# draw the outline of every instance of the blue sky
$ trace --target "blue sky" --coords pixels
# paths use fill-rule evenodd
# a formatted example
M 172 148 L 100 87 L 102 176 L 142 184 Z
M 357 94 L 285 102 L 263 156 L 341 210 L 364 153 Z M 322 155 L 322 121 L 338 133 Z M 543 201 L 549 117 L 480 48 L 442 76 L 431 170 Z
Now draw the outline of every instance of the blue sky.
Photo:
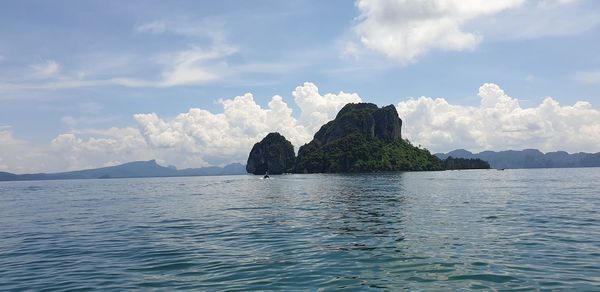
M 107 165 L 138 159 L 157 158 L 160 162 L 185 167 L 243 162 L 252 142 L 273 129 L 288 133 L 296 147 L 311 137 L 317 127 L 309 123 L 330 119 L 344 102 L 361 100 L 381 105 L 395 104 L 405 122 L 404 136 L 434 151 L 446 151 L 461 147 L 476 151 L 533 148 L 545 150 L 599 151 L 600 127 L 595 121 L 600 105 L 600 2 L 569 0 L 448 1 L 434 0 L 362 1 L 3 1 L 0 5 L 0 142 L 0 169 L 18 172 L 59 170 Z M 221 133 L 201 133 L 192 129 L 209 127 L 205 119 L 189 121 L 190 109 L 206 110 L 225 125 Z M 223 117 L 226 102 L 231 100 L 232 114 L 271 117 L 238 125 L 235 116 Z M 496 113 L 483 109 L 482 87 L 493 91 Z M 269 104 L 277 94 L 286 107 L 279 116 L 269 116 Z M 499 130 L 506 134 L 501 142 L 480 132 Z M 504 123 L 490 124 L 464 118 L 488 119 L 491 115 Z M 549 96 L 556 103 L 551 114 L 543 106 Z M 214 142 L 232 131 L 231 138 L 238 142 Z M 234 98 L 251 92 L 253 103 Z M 298 86 L 311 92 L 297 98 Z M 306 81 L 318 88 L 318 94 L 307 89 Z M 258 105 L 256 115 L 246 109 Z M 344 95 L 339 92 L 356 93 L 358 98 Z M 519 103 L 505 111 L 504 104 Z M 221 155 L 214 149 L 230 148 Z M 124 131 L 133 136 L 125 142 Z M 144 149 L 127 148 L 128 143 Z M 153 114 L 157 119 L 139 115 Z

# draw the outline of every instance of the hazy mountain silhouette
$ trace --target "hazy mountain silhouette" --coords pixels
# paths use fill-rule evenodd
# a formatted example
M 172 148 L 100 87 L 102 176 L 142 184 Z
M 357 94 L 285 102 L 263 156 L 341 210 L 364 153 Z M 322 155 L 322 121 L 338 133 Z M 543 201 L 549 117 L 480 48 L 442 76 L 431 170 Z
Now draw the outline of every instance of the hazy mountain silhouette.
M 544 153 L 535 149 L 528 149 L 520 151 L 511 150 L 498 152 L 490 151 L 485 151 L 478 153 L 473 153 L 463 149 L 459 149 L 446 153 L 440 153 L 434 154 L 441 159 L 444 159 L 451 156 L 457 158 L 478 158 L 486 161 L 490 163 L 491 167 L 496 168 L 562 168 L 585 167 L 600 167 L 600 153 L 576 153 L 572 154 L 562 151 Z
M 173 167 L 165 167 L 158 164 L 154 159 L 149 161 L 139 161 L 127 163 L 115 166 L 66 172 L 56 173 L 15 174 L 6 172 L 0 172 L 0 181 L 27 180 L 46 180 L 69 179 L 88 179 L 111 178 L 130 178 L 153 177 L 199 176 L 218 175 L 234 175 L 246 173 L 245 166 L 238 163 L 231 164 L 224 167 L 215 167 L 191 168 L 179 170 Z

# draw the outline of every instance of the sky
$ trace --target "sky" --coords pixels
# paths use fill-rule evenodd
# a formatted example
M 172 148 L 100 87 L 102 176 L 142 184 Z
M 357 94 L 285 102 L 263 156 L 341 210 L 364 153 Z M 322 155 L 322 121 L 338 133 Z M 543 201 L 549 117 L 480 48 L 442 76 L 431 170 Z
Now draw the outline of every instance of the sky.
M 252 146 L 270 132 L 280 131 L 296 148 L 310 141 L 315 132 L 348 102 L 371 102 L 381 106 L 395 104 L 403 123 L 403 137 L 436 153 L 462 148 L 472 151 L 538 148 L 543 151 L 600 152 L 600 0 L 456 0 L 260 1 L 34 1 L 0 1 L 0 171 L 19 173 L 63 171 L 114 165 L 131 161 L 156 159 L 160 164 L 182 168 L 244 163 Z

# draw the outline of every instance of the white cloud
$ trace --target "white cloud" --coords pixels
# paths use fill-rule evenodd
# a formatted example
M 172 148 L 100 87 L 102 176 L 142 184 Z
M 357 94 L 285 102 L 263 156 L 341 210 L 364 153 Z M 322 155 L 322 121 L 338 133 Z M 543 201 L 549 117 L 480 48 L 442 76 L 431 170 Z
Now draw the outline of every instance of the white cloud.
M 69 133 L 61 134 L 52 140 L 46 151 L 51 154 L 50 156 L 60 158 L 52 164 L 51 169 L 65 169 L 70 170 L 81 169 L 111 165 L 128 162 L 136 160 L 146 160 L 155 158 L 154 154 L 146 145 L 145 141 L 137 129 L 132 127 L 120 128 L 113 127 L 102 131 L 94 131 L 94 136 L 84 139 L 73 133 Z
M 167 68 L 162 75 L 162 80 L 156 84 L 162 87 L 181 85 L 188 85 L 201 84 L 222 78 L 225 74 L 226 64 L 219 62 L 215 64 L 210 61 L 220 60 L 224 57 L 235 53 L 236 49 L 229 47 L 224 47 L 207 50 L 197 47 L 193 48 L 165 56 L 161 57 L 162 62 L 166 63 Z
M 579 0 L 357 0 L 357 6 L 360 14 L 353 29 L 364 47 L 381 54 L 402 64 L 414 62 L 421 56 L 435 50 L 456 51 L 466 51 L 475 49 L 484 37 L 499 40 L 536 38 L 550 36 L 562 36 L 578 34 L 600 24 L 600 12 L 587 8 Z M 347 45 L 342 48 L 342 56 L 358 50 Z
M 54 77 L 58 74 L 60 70 L 60 66 L 56 61 L 52 60 L 47 60 L 45 61 L 37 64 L 31 65 L 31 67 L 34 71 L 33 76 L 37 78 L 49 78 Z
M 316 85 L 308 82 L 302 86 L 298 86 L 292 94 L 296 103 L 301 108 L 300 123 L 306 127 L 311 133 L 315 133 L 323 124 L 333 119 L 339 110 L 346 104 L 360 102 L 361 98 L 355 93 L 346 93 L 342 91 L 337 94 L 330 93 L 323 95 L 320 94 Z
M 73 170 L 112 165 L 138 160 L 147 160 L 156 158 L 155 153 L 147 147 L 145 141 L 137 129 L 132 127 L 120 128 L 113 128 L 89 132 L 94 135 L 85 139 L 74 133 L 68 133 L 60 134 L 47 145 L 34 145 L 27 141 L 15 138 L 9 130 L 0 130 L 0 158 L 2 166 L 0 170 L 18 173 L 25 173 Z M 79 135 L 86 135 L 85 130 Z
M 162 67 L 156 79 L 145 79 L 120 77 L 97 79 L 92 76 L 81 76 L 70 74 L 59 74 L 60 66 L 54 60 L 31 66 L 35 71 L 32 77 L 43 80 L 36 82 L 0 83 L 0 91 L 6 92 L 24 90 L 58 90 L 87 87 L 112 86 L 120 86 L 134 88 L 161 88 L 177 86 L 200 85 L 219 80 L 229 75 L 239 73 L 235 68 L 230 68 L 224 59 L 237 51 L 234 47 L 222 46 L 206 49 L 196 46 L 172 53 L 163 54 L 156 57 L 154 61 Z M 50 77 L 57 77 L 47 81 Z
M 104 166 L 136 160 L 156 159 L 166 165 L 174 164 L 181 168 L 214 165 L 221 165 L 233 162 L 246 162 L 247 155 L 254 143 L 260 141 L 267 133 L 277 131 L 289 139 L 296 148 L 310 141 L 313 135 L 323 123 L 333 119 L 342 106 L 350 102 L 360 102 L 361 98 L 357 94 L 341 92 L 337 94 L 329 93 L 321 95 L 313 83 L 307 82 L 300 86 L 296 87 L 292 94 L 297 105 L 300 109 L 299 118 L 295 118 L 292 108 L 278 95 L 273 96 L 267 106 L 263 107 L 256 103 L 253 95 L 249 93 L 230 99 L 219 100 L 223 112 L 215 113 L 199 108 L 193 108 L 170 119 L 164 119 L 155 113 L 139 114 L 133 115 L 138 127 L 75 130 L 59 135 L 47 146 L 34 147 L 25 141 L 14 139 L 9 132 L 4 132 L 5 137 L 0 158 L 8 161 L 2 162 L 6 169 L 18 172 L 69 170 Z M 73 117 L 67 116 L 62 118 L 62 122 L 73 127 L 83 125 L 89 117 Z M 22 157 L 18 162 L 13 157 Z M 94 115 L 95 120 L 103 118 Z M 30 159 L 24 157 L 28 152 Z M 42 164 L 39 157 L 44 157 Z
M 164 165 L 175 165 L 181 168 L 225 164 L 233 162 L 245 162 L 252 146 L 270 132 L 277 131 L 290 140 L 296 148 L 311 140 L 315 132 L 325 123 L 333 119 L 344 104 L 363 100 L 357 94 L 344 92 L 321 94 L 315 84 L 307 82 L 292 91 L 293 99 L 300 111 L 296 114 L 281 96 L 274 95 L 265 107 L 258 104 L 250 93 L 219 101 L 223 111 L 214 113 L 200 108 L 193 108 L 170 119 L 163 118 L 155 113 L 138 114 L 134 116 L 137 126 L 119 128 L 74 130 L 59 135 L 47 145 L 34 146 L 26 141 L 15 138 L 9 129 L 0 130 L 0 170 L 20 172 L 69 170 L 118 164 L 130 161 L 156 159 Z M 403 122 L 403 136 L 436 152 L 465 148 L 473 151 L 536 148 L 546 151 L 566 150 L 572 152 L 586 151 L 598 153 L 600 142 L 600 111 L 593 108 L 590 103 L 581 101 L 569 106 L 561 105 L 555 100 L 549 97 L 535 107 L 523 108 L 516 99 L 508 95 L 497 85 L 488 83 L 481 86 L 478 94 L 481 100 L 480 106 L 465 106 L 452 104 L 442 98 L 418 97 L 399 102 L 396 107 Z
M 473 151 L 535 148 L 545 151 L 562 150 L 576 152 L 583 151 L 598 152 L 600 143 L 600 111 L 594 109 L 590 103 L 580 101 L 571 106 L 564 106 L 548 96 L 538 106 L 530 108 L 522 108 L 517 99 L 510 97 L 497 85 L 488 83 L 481 86 L 478 94 L 481 99 L 480 107 L 453 105 L 442 98 L 421 97 L 397 103 L 399 114 L 403 119 L 403 134 L 412 141 L 423 145 L 434 151 L 443 152 L 460 148 L 464 148 Z
M 201 153 L 204 160 L 211 164 L 221 164 L 231 161 L 244 161 L 253 144 L 261 140 L 267 133 L 275 131 L 279 132 L 289 139 L 296 148 L 308 142 L 321 125 L 334 118 L 341 107 L 349 102 L 360 102 L 359 95 L 346 93 L 320 95 L 317 88 L 314 84 L 307 82 L 295 89 L 293 93 L 294 99 L 301 111 L 299 119 L 294 118 L 292 109 L 284 102 L 282 97 L 277 95 L 272 98 L 267 107 L 263 108 L 255 102 L 253 95 L 249 93 L 231 99 L 219 101 L 223 107 L 223 112 L 215 114 L 199 108 L 193 108 L 169 121 L 163 120 L 153 113 L 134 115 L 139 127 L 148 144 L 156 148 L 177 149 L 190 153 Z
M 154 84 L 159 87 L 165 87 L 181 85 L 193 85 L 202 84 L 220 79 L 225 77 L 228 66 L 222 59 L 237 52 L 237 49 L 232 46 L 225 43 L 225 34 L 223 21 L 214 17 L 209 17 L 196 22 L 158 20 L 142 24 L 136 27 L 136 32 L 141 33 L 159 34 L 170 33 L 183 37 L 192 38 L 193 42 L 197 42 L 199 37 L 208 39 L 210 44 L 206 46 L 193 45 L 191 48 L 172 53 L 164 54 L 157 58 L 158 62 L 164 65 L 164 70 L 161 75 L 162 79 Z M 141 83 L 140 85 L 146 86 L 149 84 Z
M 273 68 L 273 63 L 255 64 L 243 64 L 232 67 L 227 63 L 227 57 L 237 53 L 238 49 L 226 42 L 223 22 L 215 18 L 208 18 L 196 23 L 157 21 L 141 24 L 134 29 L 138 33 L 160 34 L 171 33 L 188 40 L 192 44 L 185 48 L 168 52 L 157 53 L 147 58 L 138 58 L 130 56 L 113 56 L 97 55 L 85 56 L 79 70 L 72 68 L 62 68 L 55 60 L 47 60 L 29 67 L 34 71 L 26 78 L 22 78 L 17 81 L 0 82 L 0 92 L 9 92 L 29 90 L 60 90 L 86 87 L 119 86 L 134 88 L 162 88 L 179 86 L 202 85 L 229 77 L 244 73 L 253 73 L 264 69 L 267 64 Z M 151 68 L 151 72 L 145 72 L 144 77 L 131 75 L 141 73 L 127 69 L 137 67 L 134 61 L 143 62 L 143 66 Z M 153 62 L 153 66 L 147 66 L 148 59 Z M 97 60 L 104 60 L 100 64 Z
M 401 63 L 411 62 L 421 55 L 433 50 L 471 50 L 477 46 L 482 37 L 471 32 L 465 31 L 463 27 L 466 22 L 473 19 L 490 15 L 521 5 L 525 0 L 422 0 L 418 1 L 408 0 L 358 0 L 357 5 L 360 12 L 359 21 L 354 28 L 363 45 Z

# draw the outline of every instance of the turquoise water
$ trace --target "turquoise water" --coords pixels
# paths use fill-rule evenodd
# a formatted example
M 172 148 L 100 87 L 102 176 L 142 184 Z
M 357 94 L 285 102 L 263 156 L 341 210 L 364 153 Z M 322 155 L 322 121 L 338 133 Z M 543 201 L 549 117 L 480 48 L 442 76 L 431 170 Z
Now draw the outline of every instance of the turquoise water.
M 265 180 L 252 176 L 11 182 L 0 183 L 0 290 L 136 289 L 247 290 L 396 290 L 401 288 L 419 290 L 459 289 L 512 290 L 546 289 L 551 290 L 600 290 L 600 168 L 583 169 L 553 169 L 490 171 L 460 171 L 355 175 L 287 175 Z

